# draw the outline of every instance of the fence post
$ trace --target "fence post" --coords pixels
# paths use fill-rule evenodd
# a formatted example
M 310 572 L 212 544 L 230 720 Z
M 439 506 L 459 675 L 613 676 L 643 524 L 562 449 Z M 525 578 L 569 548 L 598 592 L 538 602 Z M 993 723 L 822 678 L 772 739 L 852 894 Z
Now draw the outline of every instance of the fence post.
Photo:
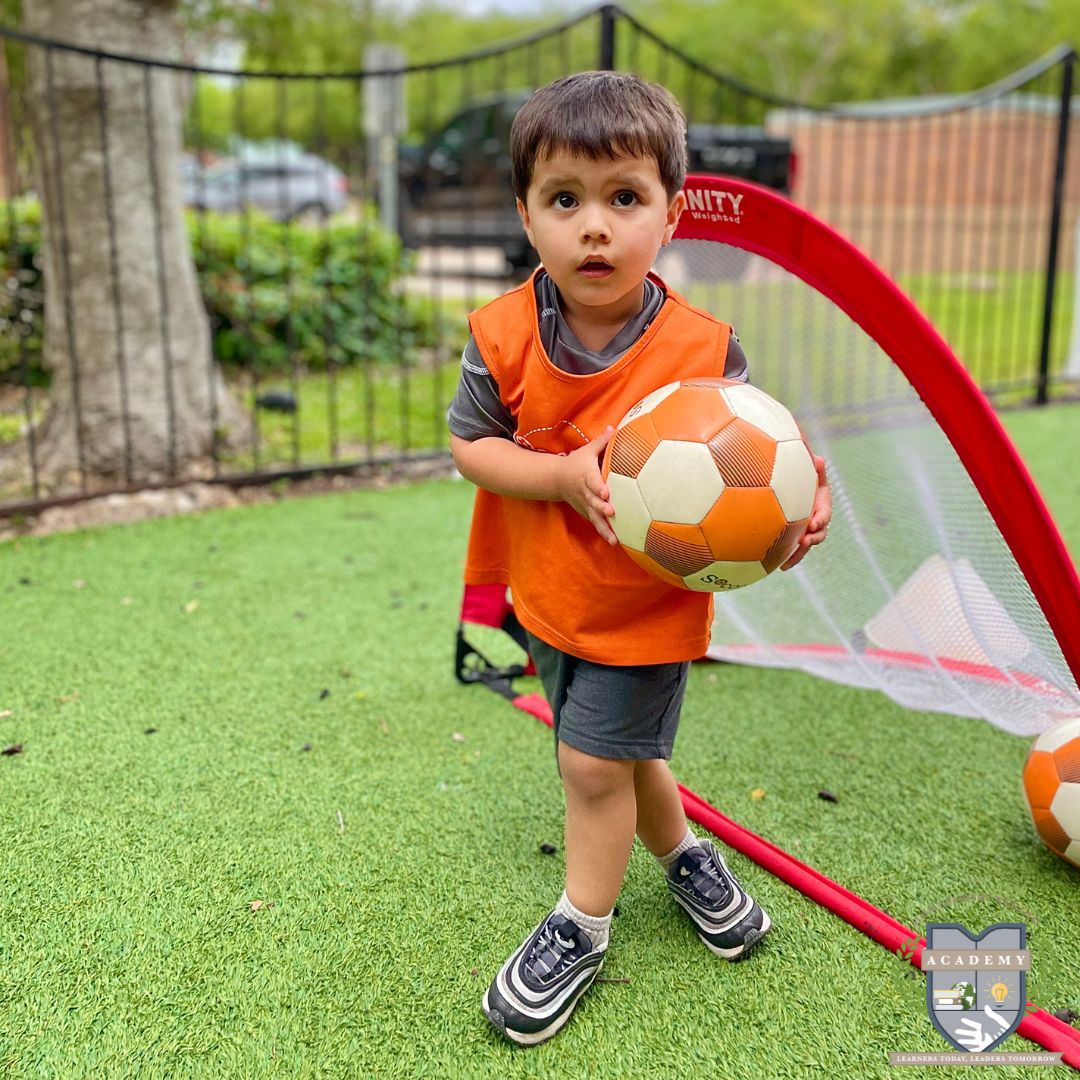
M 619 9 L 616 5 L 606 4 L 600 10 L 600 28 L 598 69 L 603 70 L 615 70 L 615 32 Z
M 1071 52 L 1063 61 L 1061 100 L 1048 251 L 1038 378 L 1035 404 L 1044 405 L 1048 399 L 1049 367 L 1057 266 L 1068 142 L 1074 66 L 1077 53 Z

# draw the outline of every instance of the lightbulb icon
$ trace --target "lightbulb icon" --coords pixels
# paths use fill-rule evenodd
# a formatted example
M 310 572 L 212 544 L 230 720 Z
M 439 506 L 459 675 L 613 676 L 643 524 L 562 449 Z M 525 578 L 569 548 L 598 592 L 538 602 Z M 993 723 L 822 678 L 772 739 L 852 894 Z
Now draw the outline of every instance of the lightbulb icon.
M 1007 997 L 1009 993 L 1009 986 L 1003 982 L 997 982 L 990 988 L 990 992 L 996 1003 L 1000 1006 Z

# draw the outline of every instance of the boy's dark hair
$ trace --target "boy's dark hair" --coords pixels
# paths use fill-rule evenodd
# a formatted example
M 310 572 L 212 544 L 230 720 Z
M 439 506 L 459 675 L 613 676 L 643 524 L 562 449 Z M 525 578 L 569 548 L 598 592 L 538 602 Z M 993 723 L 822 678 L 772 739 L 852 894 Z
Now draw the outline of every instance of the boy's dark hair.
M 512 181 L 515 195 L 524 202 L 536 161 L 549 154 L 564 151 L 594 160 L 619 156 L 651 156 L 656 160 L 660 178 L 670 200 L 682 187 L 687 167 L 686 122 L 681 107 L 668 89 L 629 73 L 606 71 L 590 71 L 563 77 L 535 91 L 515 116 L 511 130 Z

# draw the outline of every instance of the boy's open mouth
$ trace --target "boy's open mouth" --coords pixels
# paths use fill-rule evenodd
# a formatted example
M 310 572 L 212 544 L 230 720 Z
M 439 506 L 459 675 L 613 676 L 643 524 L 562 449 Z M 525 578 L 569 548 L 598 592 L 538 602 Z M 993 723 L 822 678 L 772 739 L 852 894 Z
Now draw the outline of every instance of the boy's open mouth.
M 582 261 L 577 268 L 579 273 L 586 277 L 595 278 L 605 277 L 612 273 L 614 269 L 604 258 L 597 256 L 590 256 Z

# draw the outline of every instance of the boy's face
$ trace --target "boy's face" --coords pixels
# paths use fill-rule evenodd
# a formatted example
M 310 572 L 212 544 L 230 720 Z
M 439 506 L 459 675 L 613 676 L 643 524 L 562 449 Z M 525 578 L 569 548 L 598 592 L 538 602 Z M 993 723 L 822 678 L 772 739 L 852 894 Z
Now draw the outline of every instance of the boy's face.
M 561 151 L 537 161 L 524 204 L 519 198 L 516 205 L 528 236 L 560 292 L 566 317 L 573 323 L 606 326 L 625 321 L 641 309 L 643 299 L 643 282 L 661 246 L 670 240 L 686 202 L 682 191 L 669 201 L 652 156 L 593 160 Z

